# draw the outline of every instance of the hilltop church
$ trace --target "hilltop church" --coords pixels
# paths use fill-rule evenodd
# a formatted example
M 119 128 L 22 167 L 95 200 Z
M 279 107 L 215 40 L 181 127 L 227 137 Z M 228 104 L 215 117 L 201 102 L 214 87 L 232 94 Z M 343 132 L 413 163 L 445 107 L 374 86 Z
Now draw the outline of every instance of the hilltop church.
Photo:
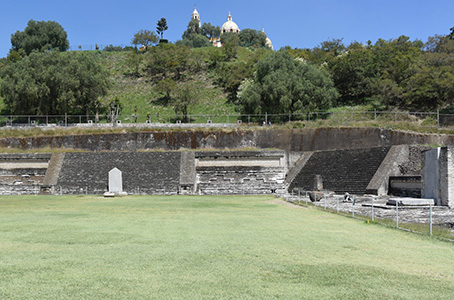
M 230 12 L 229 13 L 227 19 L 227 21 L 222 25 L 221 30 L 221 34 L 229 32 L 239 33 L 241 31 L 238 25 L 234 22 Z M 197 10 L 195 6 L 191 16 L 191 20 L 197 20 L 199 23 L 199 27 L 202 27 L 201 22 L 200 15 Z M 211 41 L 215 47 L 222 47 L 222 45 L 220 39 L 211 39 Z M 266 46 L 270 48 L 270 49 L 274 49 L 271 41 L 267 36 L 266 38 Z M 262 29 L 262 32 L 265 33 L 264 29 Z

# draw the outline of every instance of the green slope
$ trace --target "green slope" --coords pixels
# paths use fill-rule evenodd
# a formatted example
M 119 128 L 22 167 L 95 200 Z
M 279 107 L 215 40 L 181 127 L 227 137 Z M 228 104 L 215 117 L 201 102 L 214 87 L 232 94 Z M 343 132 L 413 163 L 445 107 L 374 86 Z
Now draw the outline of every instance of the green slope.
M 102 99 L 103 104 L 107 104 L 117 98 L 123 103 L 122 115 L 127 117 L 134 113 L 134 108 L 137 107 L 138 114 L 140 115 L 139 121 L 143 122 L 146 118 L 146 114 L 150 112 L 153 122 L 157 119 L 159 113 L 159 122 L 168 121 L 169 115 L 172 119 L 175 115 L 173 107 L 159 101 L 159 95 L 154 92 L 153 88 L 156 82 L 146 76 L 138 77 L 131 76 L 127 61 L 128 59 L 128 52 L 102 52 L 100 56 L 104 66 L 110 71 L 112 85 L 107 96 Z M 189 113 L 196 115 L 222 115 L 235 114 L 235 105 L 227 101 L 227 96 L 223 89 L 215 85 L 213 81 L 213 77 L 206 71 L 202 71 L 192 77 L 195 81 L 198 88 L 199 95 L 199 99 L 197 104 L 190 106 Z

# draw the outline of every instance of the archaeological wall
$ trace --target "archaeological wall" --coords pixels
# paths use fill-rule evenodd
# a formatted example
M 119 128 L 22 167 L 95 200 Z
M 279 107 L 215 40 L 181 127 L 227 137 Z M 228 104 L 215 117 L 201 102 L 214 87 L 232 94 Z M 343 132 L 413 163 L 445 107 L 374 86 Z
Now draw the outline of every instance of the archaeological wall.
M 41 190 L 48 193 L 79 193 L 101 194 L 107 190 L 107 172 L 115 167 L 123 172 L 125 191 L 129 193 L 164 194 L 190 193 L 213 194 L 260 194 L 278 192 L 293 188 L 314 189 L 314 177 L 319 174 L 325 189 L 338 192 L 386 194 L 390 176 L 418 175 L 421 163 L 420 156 L 421 149 L 407 144 L 452 144 L 453 137 L 449 135 L 425 135 L 370 128 L 324 128 L 320 129 L 272 129 L 224 131 L 214 130 L 148 131 L 91 135 L 55 136 L 0 139 L 0 146 L 23 149 L 34 149 L 43 147 L 85 149 L 87 153 L 80 152 L 47 154 L 46 168 L 41 168 Z M 281 149 L 274 151 L 234 151 L 226 149 L 251 148 L 268 148 Z M 3 193 L 21 193 L 20 189 L 7 182 Z M 15 176 L 20 176 L 19 163 L 15 168 Z M 36 193 L 36 187 L 31 187 L 29 193 Z M 197 151 L 167 151 L 195 149 Z M 8 172 L 0 168 L 0 175 Z M 28 182 L 22 181 L 24 188 Z
M 432 144 L 445 145 L 454 145 L 454 135 L 421 134 L 375 128 L 321 128 L 317 129 L 266 129 L 250 130 L 246 129 L 228 130 L 193 130 L 185 129 L 169 131 L 151 131 L 99 134 L 83 135 L 48 136 L 16 138 L 0 138 L 0 147 L 27 150 L 47 147 L 52 148 L 59 148 L 82 149 L 92 151 L 131 151 L 156 149 L 169 150 L 192 149 L 218 149 L 223 150 L 255 147 L 261 149 L 270 148 L 298 152 L 324 150 L 369 148 L 376 147 L 386 147 L 394 145 Z

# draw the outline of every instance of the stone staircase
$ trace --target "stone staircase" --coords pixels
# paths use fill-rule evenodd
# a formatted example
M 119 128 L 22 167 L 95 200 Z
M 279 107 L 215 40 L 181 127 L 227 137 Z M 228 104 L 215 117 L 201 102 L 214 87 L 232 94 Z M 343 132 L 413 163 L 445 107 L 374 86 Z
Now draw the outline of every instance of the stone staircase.
M 323 183 L 323 189 L 333 191 L 337 193 L 365 194 L 369 183 L 372 179 L 389 151 L 391 147 L 378 147 L 374 148 L 325 151 L 318 151 L 313 153 L 290 184 L 289 191 L 298 188 L 305 190 L 314 190 L 314 183 L 316 175 L 320 175 Z

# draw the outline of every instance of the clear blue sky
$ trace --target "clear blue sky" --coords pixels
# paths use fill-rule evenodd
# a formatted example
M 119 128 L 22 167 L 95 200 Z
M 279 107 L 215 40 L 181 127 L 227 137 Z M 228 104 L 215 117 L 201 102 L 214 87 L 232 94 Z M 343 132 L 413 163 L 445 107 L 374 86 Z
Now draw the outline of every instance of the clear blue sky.
M 195 4 L 201 16 L 202 21 L 221 26 L 226 20 L 229 10 L 240 29 L 249 28 L 260 30 L 264 28 L 276 49 L 288 45 L 294 48 L 312 48 L 331 38 L 343 38 L 346 45 L 352 41 L 365 42 L 369 40 L 375 42 L 378 38 L 389 39 L 405 35 L 409 36 L 412 40 L 419 39 L 426 41 L 428 37 L 437 34 L 448 34 L 450 28 L 454 26 L 454 1 L 450 0 L 433 1 L 407 0 L 343 0 L 306 1 L 308 0 L 252 1 L 243 0 L 217 1 L 209 0 L 179 1 L 170 0 L 166 1 L 141 0 L 127 1 L 83 0 L 73 1 L 37 0 L 5 1 L 0 6 L 2 10 L 0 21 L 0 57 L 5 57 L 11 47 L 10 40 L 11 34 L 19 30 L 23 31 L 29 19 L 59 22 L 67 32 L 70 45 L 75 48 L 79 45 L 129 45 L 134 34 L 141 29 L 155 30 L 157 20 L 164 16 L 167 20 L 169 28 L 163 36 L 173 42 L 180 38 L 188 23 Z

